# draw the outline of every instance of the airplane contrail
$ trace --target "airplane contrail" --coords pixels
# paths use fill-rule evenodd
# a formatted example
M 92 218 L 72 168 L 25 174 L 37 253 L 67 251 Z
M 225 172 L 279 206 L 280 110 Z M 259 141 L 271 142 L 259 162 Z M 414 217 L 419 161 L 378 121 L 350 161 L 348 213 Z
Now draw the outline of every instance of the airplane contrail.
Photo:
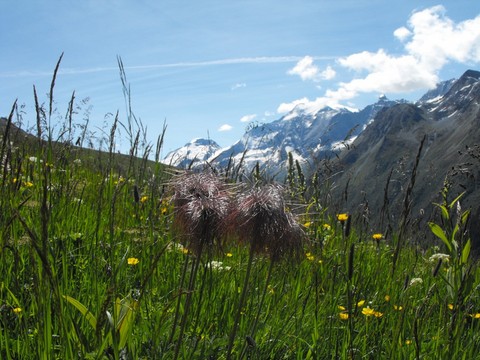
M 220 65 L 251 64 L 286 63 L 293 62 L 297 62 L 304 58 L 304 56 L 276 56 L 270 57 L 264 56 L 262 57 L 250 57 L 232 58 L 201 61 L 191 61 L 170 63 L 124 66 L 125 70 L 149 70 L 165 68 L 198 67 L 202 67 Z M 94 73 L 113 71 L 117 71 L 119 67 L 115 67 L 110 67 L 74 68 L 60 68 L 57 74 L 68 75 L 72 75 Z M 23 71 L 11 72 L 0 72 L 0 78 L 17 77 L 35 77 L 52 76 L 54 71 L 43 71 L 21 70 Z M 310 56 L 315 60 L 333 60 L 339 58 L 335 56 Z

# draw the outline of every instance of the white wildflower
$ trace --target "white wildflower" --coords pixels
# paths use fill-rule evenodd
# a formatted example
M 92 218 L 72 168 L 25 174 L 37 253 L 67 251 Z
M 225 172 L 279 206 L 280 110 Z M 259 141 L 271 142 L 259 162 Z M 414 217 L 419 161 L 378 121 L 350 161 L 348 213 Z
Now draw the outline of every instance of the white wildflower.
M 167 250 L 171 252 L 173 251 L 177 251 L 182 253 L 185 252 L 186 249 L 185 248 L 182 244 L 173 242 L 171 243 L 169 243 L 167 247 Z
M 207 265 L 207 267 L 212 269 L 213 270 L 229 270 L 232 268 L 229 266 L 223 266 L 223 263 L 219 261 L 215 261 L 211 260 Z
M 440 260 L 447 262 L 449 261 L 450 257 L 448 254 L 441 253 L 437 253 L 432 255 L 431 255 L 429 259 L 429 262 L 436 262 Z
M 423 282 L 424 281 L 420 278 L 412 278 L 410 281 L 409 286 L 413 286 L 417 284 L 422 284 Z
M 43 163 L 43 160 L 39 159 L 38 158 L 34 156 L 30 156 L 28 159 L 29 161 L 33 163 L 37 163 L 38 162 Z

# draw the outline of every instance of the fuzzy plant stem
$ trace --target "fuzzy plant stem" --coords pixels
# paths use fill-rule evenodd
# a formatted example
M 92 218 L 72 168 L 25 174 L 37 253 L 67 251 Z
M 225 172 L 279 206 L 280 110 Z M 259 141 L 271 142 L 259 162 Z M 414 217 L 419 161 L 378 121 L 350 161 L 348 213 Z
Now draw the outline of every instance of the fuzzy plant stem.
M 233 328 L 231 332 L 229 337 L 229 341 L 227 349 L 227 355 L 225 359 L 230 360 L 232 356 L 232 352 L 237 331 L 240 320 L 243 305 L 245 301 L 248 288 L 248 286 L 251 270 L 252 265 L 255 251 L 253 246 L 250 246 L 250 249 L 248 262 L 243 286 L 241 295 L 239 301 L 236 315 L 234 321 Z

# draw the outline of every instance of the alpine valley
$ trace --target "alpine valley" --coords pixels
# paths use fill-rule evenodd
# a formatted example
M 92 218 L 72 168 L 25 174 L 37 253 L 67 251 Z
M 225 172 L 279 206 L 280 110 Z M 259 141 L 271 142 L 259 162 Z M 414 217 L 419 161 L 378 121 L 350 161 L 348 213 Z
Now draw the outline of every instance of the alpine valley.
M 452 197 L 464 192 L 461 202 L 462 206 L 472 208 L 472 223 L 479 223 L 480 183 L 480 71 L 468 70 L 459 78 L 440 83 L 414 103 L 401 100 L 390 100 L 383 96 L 375 103 L 359 111 L 346 108 L 326 108 L 314 109 L 299 105 L 283 117 L 270 123 L 251 125 L 240 140 L 226 148 L 221 148 L 213 140 L 197 139 L 168 154 L 163 162 L 177 167 L 199 169 L 207 167 L 226 170 L 238 176 L 249 176 L 254 169 L 280 182 L 285 181 L 289 170 L 293 164 L 308 176 L 330 184 L 330 196 L 336 199 L 337 210 L 359 213 L 374 226 L 386 227 L 392 223 L 398 223 L 400 215 L 407 209 L 414 219 L 430 219 L 434 209 L 433 202 L 441 202 L 441 191 L 447 186 Z M 477 226 L 472 226 L 472 235 L 476 231 Z

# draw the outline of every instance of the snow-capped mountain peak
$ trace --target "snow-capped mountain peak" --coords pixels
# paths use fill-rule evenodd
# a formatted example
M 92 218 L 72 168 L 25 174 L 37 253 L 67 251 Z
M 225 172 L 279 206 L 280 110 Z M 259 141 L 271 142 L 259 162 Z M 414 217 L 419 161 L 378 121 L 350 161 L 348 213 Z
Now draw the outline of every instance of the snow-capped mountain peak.
M 162 162 L 166 164 L 183 168 L 188 168 L 202 163 L 212 156 L 221 147 L 216 142 L 210 139 L 196 138 L 184 145 L 184 146 L 169 153 L 167 155 Z

